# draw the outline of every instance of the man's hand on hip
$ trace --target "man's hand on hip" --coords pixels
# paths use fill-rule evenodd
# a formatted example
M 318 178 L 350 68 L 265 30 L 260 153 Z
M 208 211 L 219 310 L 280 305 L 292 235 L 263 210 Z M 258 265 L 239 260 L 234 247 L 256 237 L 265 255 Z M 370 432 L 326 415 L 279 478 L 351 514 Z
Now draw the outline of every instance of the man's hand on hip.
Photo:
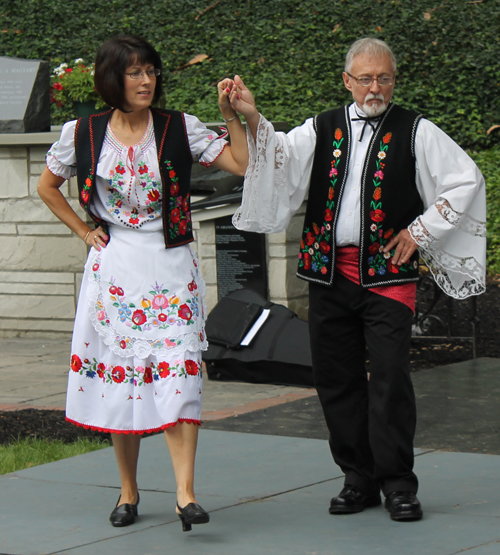
M 395 238 L 394 236 L 384 249 L 384 253 L 388 253 L 394 248 L 396 248 L 391 264 L 399 266 L 409 261 L 410 258 L 418 247 L 417 243 L 412 238 L 408 230 L 403 228 Z

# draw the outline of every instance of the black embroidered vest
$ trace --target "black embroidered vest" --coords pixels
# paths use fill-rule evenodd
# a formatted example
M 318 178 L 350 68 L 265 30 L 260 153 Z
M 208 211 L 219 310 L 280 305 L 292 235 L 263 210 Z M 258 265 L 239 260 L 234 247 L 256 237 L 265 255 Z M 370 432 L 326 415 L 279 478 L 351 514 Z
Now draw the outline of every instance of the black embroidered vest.
M 361 181 L 361 220 L 359 274 L 361 285 L 366 288 L 400 284 L 418 280 L 418 251 L 414 253 L 409 262 L 399 267 L 392 266 L 390 255 L 380 252 L 390 239 L 422 213 L 422 202 L 415 185 L 415 166 L 414 143 L 417 126 L 421 118 L 418 114 L 390 104 L 371 139 L 364 164 Z M 298 277 L 325 285 L 331 285 L 334 279 L 335 265 L 335 237 L 340 205 L 347 177 L 352 136 L 348 108 L 343 108 L 323 113 L 316 117 L 315 123 L 317 139 L 299 259 Z
M 183 113 L 176 111 L 153 109 L 152 114 L 159 166 L 162 182 L 162 216 L 166 248 L 176 247 L 193 241 L 190 205 L 190 182 L 192 159 Z M 77 175 L 80 203 L 97 225 L 101 225 L 108 234 L 108 224 L 90 211 L 91 198 L 95 188 L 96 170 L 105 135 L 107 124 L 113 111 L 112 110 L 78 119 L 75 132 L 75 146 L 77 161 Z

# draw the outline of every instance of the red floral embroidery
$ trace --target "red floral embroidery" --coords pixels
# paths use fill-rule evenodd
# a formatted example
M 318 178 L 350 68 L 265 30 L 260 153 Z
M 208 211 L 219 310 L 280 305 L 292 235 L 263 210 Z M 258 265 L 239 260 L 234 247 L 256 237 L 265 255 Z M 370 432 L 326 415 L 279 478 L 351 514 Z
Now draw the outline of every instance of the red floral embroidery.
M 367 246 L 370 255 L 368 259 L 368 275 L 374 277 L 376 274 L 383 275 L 388 271 L 392 273 L 396 273 L 408 271 L 410 262 L 398 267 L 392 266 L 391 259 L 395 251 L 393 250 L 389 253 L 384 253 L 383 249 L 394 233 L 393 229 L 384 232 L 382 222 L 386 219 L 386 214 L 382 209 L 382 185 L 385 175 L 383 170 L 386 166 L 385 161 L 387 157 L 389 148 L 389 144 L 392 138 L 392 131 L 385 134 L 380 142 L 379 151 L 377 155 L 376 170 L 373 176 L 373 187 L 374 185 L 373 199 L 370 204 L 370 218 L 374 223 L 370 227 L 371 232 L 370 237 L 371 245 Z
M 331 185 L 328 190 L 328 197 L 325 210 L 323 215 L 324 221 L 321 226 L 315 223 L 312 224 L 313 232 L 306 228 L 306 232 L 305 241 L 301 240 L 301 250 L 299 254 L 299 268 L 302 267 L 306 270 L 312 269 L 313 272 L 321 272 L 323 275 L 327 273 L 327 265 L 330 259 L 332 236 L 332 227 L 331 223 L 334 217 L 334 192 L 338 177 L 338 167 L 342 154 L 341 147 L 344 139 L 341 129 L 337 128 L 334 133 L 333 149 L 333 158 L 329 175 Z
M 97 373 L 100 378 L 103 378 L 105 369 L 105 365 L 103 363 L 99 363 L 97 366 Z
M 153 328 L 166 329 L 171 326 L 185 326 L 194 325 L 200 316 L 201 311 L 198 288 L 193 271 L 191 273 L 192 281 L 186 285 L 191 293 L 188 298 L 181 298 L 176 295 L 169 295 L 169 290 L 164 288 L 162 284 L 155 283 L 150 291 L 140 296 L 140 301 L 129 301 L 123 289 L 115 284 L 114 277 L 109 282 L 109 297 L 120 321 L 125 322 L 134 330 L 141 332 L 148 331 Z M 96 313 L 98 321 L 104 326 L 109 325 L 110 318 L 102 307 L 96 304 Z M 123 350 L 132 348 L 133 344 L 117 337 L 114 343 Z M 162 340 L 168 347 L 176 345 L 176 341 Z
M 91 361 L 84 359 L 83 364 L 77 354 L 73 354 L 71 359 L 80 361 L 80 365 L 79 369 L 75 371 L 89 379 L 94 379 L 97 377 L 107 384 L 133 383 L 134 386 L 144 386 L 164 378 L 188 379 L 188 376 L 197 376 L 200 372 L 200 364 L 194 360 L 186 360 L 184 364 L 179 361 L 177 364 L 170 364 L 166 362 L 160 362 L 157 366 L 154 362 L 145 368 L 141 366 L 132 367 L 130 366 L 110 366 L 96 360 L 95 358 Z
M 386 214 L 381 210 L 379 209 L 378 209 L 371 211 L 370 214 L 371 219 L 376 222 L 382 222 L 385 218 Z
M 171 221 L 175 224 L 179 222 L 181 217 L 179 209 L 175 208 L 171 213 Z
M 192 312 L 188 305 L 184 304 L 179 307 L 179 312 L 178 310 L 179 317 L 185 320 L 190 320 L 192 317 Z
M 185 364 L 186 370 L 187 373 L 194 376 L 198 374 L 199 370 L 199 366 L 198 365 L 195 361 L 191 360 L 186 360 Z
M 161 362 L 158 366 L 159 372 L 159 374 L 161 378 L 165 378 L 169 376 L 170 374 L 169 364 L 165 362 Z
M 308 246 L 312 245 L 315 241 L 316 239 L 315 235 L 311 232 L 309 230 L 306 235 L 306 239 L 305 241 Z
M 159 191 L 155 189 L 155 190 L 150 191 L 147 196 L 151 202 L 155 202 L 159 200 L 160 196 L 160 195 Z
M 146 367 L 144 374 L 144 382 L 147 383 L 152 383 L 153 381 L 153 376 L 151 367 Z
M 135 310 L 132 316 L 132 321 L 136 326 L 140 326 L 146 322 L 147 318 L 145 314 L 142 310 Z
M 92 170 L 90 170 L 90 174 L 89 175 L 85 180 L 84 186 L 81 192 L 81 197 L 84 204 L 87 204 L 90 197 L 90 191 L 93 183 L 92 178 Z M 86 206 L 86 211 L 88 211 L 88 209 Z
M 186 235 L 191 229 L 191 216 L 189 207 L 190 205 L 190 198 L 189 194 L 184 197 L 179 195 L 180 188 L 178 181 L 179 179 L 173 167 L 171 162 L 167 160 L 165 163 L 169 170 L 168 175 L 170 179 L 170 199 L 169 203 L 170 211 L 170 225 L 169 234 L 171 238 L 175 238 L 179 236 Z
M 321 241 L 319 245 L 319 247 L 322 253 L 327 254 L 331 249 L 330 245 L 325 241 Z
M 81 369 L 82 365 L 81 359 L 75 354 L 71 356 L 71 370 L 72 368 L 73 372 L 77 372 Z
M 306 253 L 303 254 L 303 266 L 305 270 L 307 270 L 311 268 L 311 258 L 310 254 L 306 252 Z
M 125 377 L 125 371 L 123 367 L 119 366 L 115 366 L 113 370 L 112 371 L 112 378 L 115 383 L 121 383 L 124 381 Z

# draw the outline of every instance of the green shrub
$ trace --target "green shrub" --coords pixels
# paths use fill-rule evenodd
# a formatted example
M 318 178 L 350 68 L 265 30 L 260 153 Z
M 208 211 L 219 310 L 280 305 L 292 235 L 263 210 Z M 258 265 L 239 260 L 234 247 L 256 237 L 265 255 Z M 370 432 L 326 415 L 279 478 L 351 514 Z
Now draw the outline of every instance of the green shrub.
M 499 170 L 500 166 L 500 145 L 491 149 L 479 152 L 468 152 L 475 161 L 485 177 L 487 193 L 487 239 L 488 243 L 487 256 L 487 264 L 488 272 L 492 274 L 500 274 L 500 174 Z
M 0 0 L 0 44 L 3 55 L 52 60 L 67 61 L 76 58 L 92 59 L 99 45 L 110 36 L 119 33 L 143 34 L 159 51 L 166 67 L 167 106 L 193 113 L 205 121 L 219 120 L 215 84 L 218 79 L 239 72 L 255 93 L 259 106 L 268 119 L 287 121 L 294 125 L 312 115 L 345 102 L 350 98 L 342 83 L 341 76 L 346 49 L 354 40 L 363 36 L 373 36 L 386 40 L 397 53 L 399 68 L 395 99 L 404 106 L 415 108 L 439 125 L 465 148 L 484 148 L 498 143 L 500 134 L 485 135 L 489 126 L 500 123 L 500 105 L 498 98 L 500 87 L 500 6 L 496 0 L 411 0 L 237 0 L 201 3 L 197 0 L 158 0 L 151 2 L 136 0 L 90 0 L 78 3 L 61 0 Z M 209 56 L 203 62 L 180 69 L 198 53 Z M 54 105 L 53 122 L 61 123 L 62 116 Z

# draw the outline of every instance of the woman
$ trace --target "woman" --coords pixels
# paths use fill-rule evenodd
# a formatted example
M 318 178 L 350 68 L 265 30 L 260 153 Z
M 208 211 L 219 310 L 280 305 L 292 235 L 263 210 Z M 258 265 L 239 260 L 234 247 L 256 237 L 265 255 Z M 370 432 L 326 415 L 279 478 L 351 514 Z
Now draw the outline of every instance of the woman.
M 192 158 L 198 156 L 201 163 L 243 176 L 248 162 L 244 129 L 228 101 L 238 93 L 231 80 L 225 80 L 218 86 L 221 111 L 231 133 L 234 150 L 192 115 L 150 108 L 162 95 L 162 64 L 159 55 L 149 43 L 137 36 L 116 36 L 107 41 L 97 53 L 95 68 L 95 88 L 112 110 L 65 124 L 59 141 L 51 147 L 38 187 L 40 196 L 57 217 L 90 247 L 78 304 L 72 343 L 71 368 L 69 374 L 66 419 L 77 425 L 111 433 L 121 481 L 121 494 L 110 518 L 112 526 L 126 526 L 133 523 L 138 513 L 139 495 L 136 477 L 141 433 L 163 430 L 172 461 L 177 485 L 177 511 L 185 532 L 194 524 L 207 523 L 210 517 L 196 502 L 193 485 L 195 455 L 201 411 L 201 351 L 207 347 L 204 331 L 204 282 L 189 244 L 192 240 L 189 186 Z M 76 175 L 78 180 L 81 204 L 97 225 L 93 230 L 72 209 L 59 189 L 65 180 Z

